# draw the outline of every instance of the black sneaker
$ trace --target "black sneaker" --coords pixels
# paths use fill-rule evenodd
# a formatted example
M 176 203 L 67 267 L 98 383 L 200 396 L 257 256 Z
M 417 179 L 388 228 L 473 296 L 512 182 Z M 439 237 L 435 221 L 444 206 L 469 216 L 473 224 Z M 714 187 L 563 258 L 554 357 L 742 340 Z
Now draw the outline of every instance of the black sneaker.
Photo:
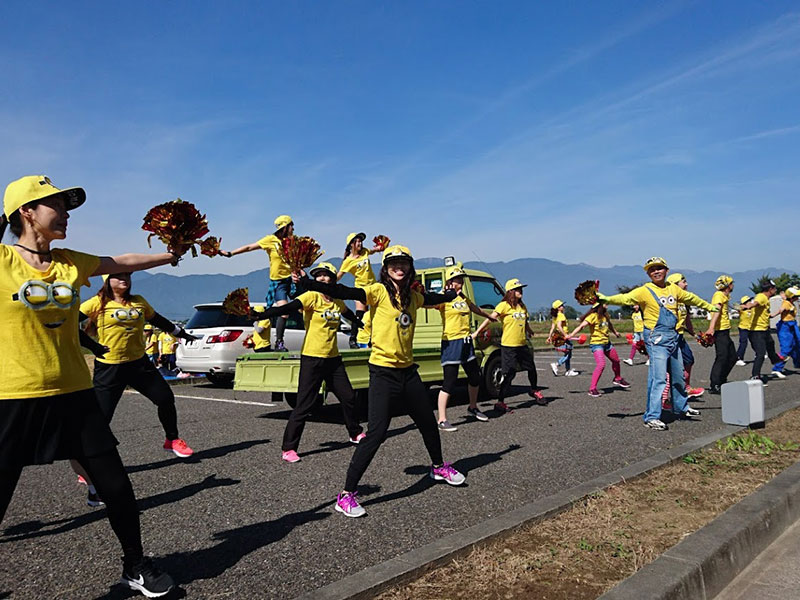
M 708 393 L 713 395 L 717 395 L 721 394 L 721 388 L 718 386 L 710 386 L 707 390 Z
M 175 584 L 173 580 L 168 574 L 161 571 L 155 566 L 150 558 L 146 557 L 139 562 L 132 566 L 124 565 L 121 583 L 129 588 L 137 591 L 149 598 L 156 598 L 161 597 L 169 593 L 173 588 Z
M 104 502 L 101 499 L 97 493 L 89 492 L 87 496 L 87 505 L 92 508 L 104 506 Z
M 352 349 L 359 349 L 359 345 L 356 338 L 350 338 L 349 341 L 349 347 Z

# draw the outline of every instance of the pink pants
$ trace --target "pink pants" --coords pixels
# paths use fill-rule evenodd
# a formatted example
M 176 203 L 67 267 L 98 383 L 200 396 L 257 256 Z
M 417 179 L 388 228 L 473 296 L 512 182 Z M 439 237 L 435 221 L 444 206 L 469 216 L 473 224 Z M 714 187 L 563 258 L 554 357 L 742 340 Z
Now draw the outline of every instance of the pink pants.
M 689 391 L 690 385 L 690 379 L 692 367 L 694 365 L 684 365 L 684 369 L 685 389 Z M 670 386 L 669 373 L 667 373 L 667 385 L 662 395 L 662 403 L 670 401 Z
M 616 350 L 613 346 L 608 351 L 598 350 L 592 352 L 596 363 L 596 366 L 593 372 L 590 389 L 596 389 L 600 378 L 604 370 L 606 363 L 605 357 L 607 356 L 610 359 L 615 378 L 616 379 L 621 378 L 620 364 L 620 360 Z

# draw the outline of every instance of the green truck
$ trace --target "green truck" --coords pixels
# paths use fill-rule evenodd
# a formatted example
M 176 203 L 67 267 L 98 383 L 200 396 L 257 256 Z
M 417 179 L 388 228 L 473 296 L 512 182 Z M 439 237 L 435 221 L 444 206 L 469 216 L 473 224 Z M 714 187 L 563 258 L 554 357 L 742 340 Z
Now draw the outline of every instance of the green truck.
M 299 353 L 249 353 L 237 357 L 234 385 L 234 390 L 241 391 L 282 393 L 290 406 L 294 406 L 300 365 Z M 430 385 L 440 383 L 443 377 L 443 372 L 440 362 L 440 348 L 442 333 L 442 323 L 440 311 L 433 309 L 419 309 L 417 316 L 414 343 L 414 356 L 422 381 Z M 501 369 L 500 352 L 501 323 L 492 323 L 475 343 L 476 354 L 482 368 L 483 378 L 482 385 L 484 394 L 491 398 L 496 398 L 499 390 Z M 472 269 L 465 269 L 466 276 L 463 291 L 466 296 L 478 306 L 489 312 L 503 299 L 503 290 L 493 276 L 485 272 Z M 366 394 L 369 383 L 368 362 L 370 350 L 340 350 L 349 379 L 353 387 L 362 399 L 366 399 Z M 417 272 L 417 278 L 427 291 L 439 293 L 444 289 L 446 269 L 453 264 L 453 258 L 448 258 L 441 267 L 426 268 Z M 472 329 L 475 330 L 483 318 L 472 313 Z M 326 394 L 323 388 L 320 393 L 324 399 Z M 460 375 L 465 379 L 465 374 L 461 370 Z

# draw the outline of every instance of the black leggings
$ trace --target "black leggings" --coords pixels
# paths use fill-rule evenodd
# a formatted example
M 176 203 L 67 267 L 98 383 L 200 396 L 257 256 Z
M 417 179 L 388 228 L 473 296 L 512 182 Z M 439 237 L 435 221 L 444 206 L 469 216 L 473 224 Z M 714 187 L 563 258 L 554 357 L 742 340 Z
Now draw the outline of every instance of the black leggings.
M 749 338 L 750 330 L 744 329 L 740 327 L 739 332 L 739 343 L 737 351 L 737 359 L 743 361 L 746 350 L 749 342 Z
M 463 368 L 467 376 L 468 385 L 475 387 L 480 386 L 480 370 L 476 358 L 460 364 L 449 364 L 443 365 L 443 380 L 442 391 L 452 395 L 456 385 L 460 366 Z
M 774 341 L 769 331 L 759 331 L 751 330 L 749 337 L 755 355 L 752 368 L 752 377 L 760 377 L 765 354 L 767 354 L 773 365 L 781 361 L 775 350 Z
M 96 361 L 93 380 L 98 403 L 109 424 L 126 387 L 130 386 L 147 398 L 158 407 L 158 416 L 168 441 L 179 438 L 174 393 L 156 368 L 145 356 L 137 360 L 119 364 L 109 364 Z
M 720 330 L 715 332 L 714 336 L 715 352 L 715 359 L 711 370 L 710 381 L 712 387 L 717 388 L 727 382 L 728 376 L 735 365 L 737 358 L 736 349 L 730 337 L 730 330 Z
M 132 564 L 141 560 L 143 556 L 140 529 L 139 513 L 132 486 L 116 448 L 96 456 L 78 456 L 74 457 L 85 468 L 99 495 L 106 504 L 109 522 L 121 545 L 126 564 Z M 3 518 L 12 497 L 22 470 L 22 466 L 16 467 L 0 468 L 0 523 Z
M 297 450 L 307 420 L 313 411 L 322 381 L 326 383 L 327 389 L 335 394 L 342 407 L 345 422 L 350 438 L 354 438 L 363 431 L 358 421 L 356 407 L 355 393 L 344 368 L 341 357 L 323 358 L 301 355 L 297 397 L 296 404 L 289 417 L 284 433 L 282 451 Z
M 499 401 L 502 403 L 507 395 L 517 370 L 517 364 L 521 370 L 527 372 L 530 385 L 533 390 L 537 389 L 538 377 L 534 361 L 532 350 L 527 346 L 513 347 L 501 346 L 501 364 L 502 380 L 499 392 Z
M 344 490 L 351 492 L 356 491 L 359 482 L 387 435 L 393 407 L 402 406 L 413 420 L 421 434 L 432 463 L 437 466 L 443 464 L 441 445 L 437 424 L 427 391 L 421 380 L 417 370 L 417 365 L 402 369 L 378 366 L 369 364 L 370 377 L 368 407 L 368 428 L 366 436 L 357 447 L 348 467 Z

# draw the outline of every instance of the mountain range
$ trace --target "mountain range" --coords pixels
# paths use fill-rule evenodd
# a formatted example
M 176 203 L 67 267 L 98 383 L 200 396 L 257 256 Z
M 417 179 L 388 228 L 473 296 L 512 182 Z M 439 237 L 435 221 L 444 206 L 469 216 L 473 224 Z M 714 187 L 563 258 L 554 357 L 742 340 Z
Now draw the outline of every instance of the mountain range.
M 531 312 L 548 307 L 554 299 L 559 298 L 571 305 L 577 307 L 573 294 L 576 286 L 584 280 L 600 280 L 600 290 L 607 294 L 616 293 L 616 286 L 633 286 L 646 282 L 647 278 L 640 265 L 632 265 L 603 268 L 582 263 L 568 264 L 541 258 L 522 258 L 507 262 L 464 262 L 465 268 L 479 269 L 491 273 L 502 286 L 507 279 L 517 277 L 529 285 L 525 290 L 525 301 Z M 268 268 L 241 275 L 212 274 L 179 276 L 162 273 L 153 274 L 142 272 L 133 274 L 133 292 L 144 296 L 158 312 L 173 320 L 188 319 L 193 313 L 193 305 L 207 302 L 220 301 L 232 290 L 241 287 L 248 287 L 251 300 L 263 300 L 267 290 Z M 673 271 L 681 271 L 686 277 L 691 290 L 709 301 L 714 291 L 714 282 L 721 272 L 711 271 L 696 271 L 676 265 Z M 750 293 L 750 285 L 764 274 L 778 275 L 784 272 L 795 272 L 786 268 L 766 267 L 761 269 L 729 273 L 736 281 L 735 299 Z M 414 261 L 418 269 L 442 265 L 442 260 L 437 258 L 424 258 Z M 90 291 L 81 293 L 84 299 L 97 292 L 101 283 L 99 277 L 92 279 Z M 352 285 L 352 278 L 347 274 L 341 282 Z M 341 260 L 331 260 L 337 267 Z M 378 274 L 379 264 L 372 266 Z

